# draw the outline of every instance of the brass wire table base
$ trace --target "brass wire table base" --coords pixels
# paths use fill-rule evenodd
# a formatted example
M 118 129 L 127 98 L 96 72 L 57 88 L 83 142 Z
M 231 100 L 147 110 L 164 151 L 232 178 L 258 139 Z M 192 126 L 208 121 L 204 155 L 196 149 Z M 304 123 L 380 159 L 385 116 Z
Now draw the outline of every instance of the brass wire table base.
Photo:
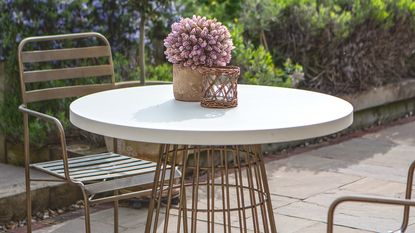
M 165 232 L 206 233 L 221 232 L 227 233 L 251 231 L 269 233 L 276 233 L 276 227 L 264 163 L 259 145 L 239 146 L 191 146 L 166 144 L 160 147 L 159 159 L 156 171 L 152 196 L 150 203 L 145 233 Z M 166 170 L 171 169 L 167 165 L 178 168 L 182 173 L 182 177 L 175 177 L 175 172 L 170 172 L 168 176 Z M 180 193 L 179 204 L 172 203 L 173 193 Z M 193 179 L 185 179 L 191 175 Z

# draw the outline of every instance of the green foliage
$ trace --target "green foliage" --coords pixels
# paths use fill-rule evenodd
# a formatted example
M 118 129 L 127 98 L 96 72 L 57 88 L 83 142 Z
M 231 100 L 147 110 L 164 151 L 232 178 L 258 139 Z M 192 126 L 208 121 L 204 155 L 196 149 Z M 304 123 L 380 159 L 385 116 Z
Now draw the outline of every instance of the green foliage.
M 246 0 L 242 5 L 242 13 L 240 17 L 240 21 L 244 26 L 248 35 L 256 42 L 255 39 L 260 40 L 261 34 L 265 31 L 269 31 L 269 25 L 273 22 L 277 21 L 282 7 L 287 3 L 279 1 L 259 0 Z
M 255 4 L 267 6 L 265 12 L 258 12 L 258 8 L 248 7 L 249 0 L 244 7 L 245 15 L 261 13 L 260 21 L 249 22 L 249 17 L 244 20 L 248 34 L 254 44 L 264 44 L 264 39 L 258 36 L 261 30 L 265 31 L 268 47 L 271 52 L 276 63 L 281 64 L 288 57 L 304 67 L 305 77 L 301 87 L 316 89 L 334 94 L 357 92 L 399 80 L 403 77 L 408 77 L 409 61 L 412 52 L 415 48 L 415 41 L 409 38 L 415 38 L 415 3 L 411 0 L 376 0 L 372 1 L 356 0 L 335 0 L 331 1 L 313 0 L 271 0 L 251 1 Z
M 274 33 L 271 25 L 284 23 L 284 17 L 288 16 L 307 19 L 304 23 L 303 28 L 313 29 L 309 33 L 319 33 L 319 30 L 324 30 L 332 24 L 336 25 L 331 29 L 335 31 L 335 35 L 344 38 L 349 36 L 355 26 L 360 24 L 369 19 L 376 21 L 385 28 L 389 28 L 393 25 L 396 18 L 404 16 L 411 15 L 414 22 L 415 18 L 415 2 L 411 0 L 333 0 L 329 1 L 315 0 L 246 0 L 242 6 L 241 22 L 245 25 L 246 30 L 252 39 L 258 39 L 256 35 L 262 30 L 270 33 Z
M 190 17 L 193 15 L 197 15 L 204 16 L 210 18 L 215 18 L 222 22 L 231 22 L 239 18 L 242 6 L 243 0 L 199 0 L 196 4 L 194 0 L 182 0 L 178 2 L 179 7 L 185 8 L 181 15 L 184 17 Z
M 302 69 L 300 65 L 296 64 L 294 65 L 289 59 L 284 63 L 283 68 L 278 68 L 274 63 L 271 54 L 265 50 L 263 46 L 255 47 L 250 41 L 244 41 L 242 34 L 243 34 L 243 27 L 239 25 L 234 24 L 229 26 L 234 44 L 235 48 L 233 51 L 233 59 L 232 63 L 240 67 L 241 69 L 241 74 L 242 82 L 247 84 L 281 86 L 290 87 L 293 85 L 291 75 L 295 73 L 301 73 Z
M 134 64 L 125 57 L 130 57 L 130 53 L 135 51 L 135 45 L 138 38 L 138 12 L 134 11 L 127 0 L 111 0 L 107 1 L 89 0 L 59 1 L 31 0 L 24 0 L 14 1 L 0 1 L 0 42 L 0 62 L 5 62 L 6 82 L 4 103 L 0 103 L 0 131 L 6 134 L 9 141 L 22 141 L 22 115 L 17 109 L 21 102 L 19 78 L 16 53 L 18 44 L 23 38 L 31 36 L 57 34 L 86 31 L 95 31 L 103 33 L 109 40 L 115 54 L 114 61 L 118 75 L 118 79 L 126 80 L 137 79 L 137 74 L 130 71 L 135 69 Z M 48 113 L 57 117 L 65 127 L 70 127 L 67 110 L 71 100 L 67 99 L 59 101 L 49 101 L 38 104 L 32 104 L 30 107 L 36 110 Z M 54 125 L 50 125 L 31 117 L 29 127 L 31 131 L 30 137 L 32 144 L 40 146 L 52 141 L 48 139 L 56 140 L 56 137 L 48 137 L 55 130 Z M 56 82 L 53 84 L 62 85 L 62 83 Z M 27 6 L 36 4 L 28 9 Z M 90 83 L 91 79 L 86 81 Z
M 164 64 L 156 65 L 150 65 L 146 66 L 148 78 L 147 80 L 156 81 L 166 81 L 171 82 L 172 80 L 172 65 L 169 63 L 162 63 Z
M 113 54 L 113 62 L 114 66 L 115 78 L 116 82 L 118 82 L 124 80 L 137 80 L 137 77 L 139 77 L 139 68 L 133 65 L 130 61 L 124 54 L 117 52 Z

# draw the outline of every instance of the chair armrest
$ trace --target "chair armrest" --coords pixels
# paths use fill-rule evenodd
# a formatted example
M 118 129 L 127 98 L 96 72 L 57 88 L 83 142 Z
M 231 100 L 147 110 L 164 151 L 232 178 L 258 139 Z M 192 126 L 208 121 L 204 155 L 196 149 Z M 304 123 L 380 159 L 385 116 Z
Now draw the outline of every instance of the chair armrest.
M 32 116 L 51 122 L 53 122 L 58 129 L 59 133 L 60 140 L 61 146 L 63 163 L 65 176 L 66 179 L 70 180 L 68 165 L 68 163 L 67 148 L 65 135 L 64 128 L 60 121 L 55 117 L 36 111 L 29 109 L 23 104 L 19 106 L 19 110 L 25 114 Z
M 57 118 L 40 112 L 33 110 L 29 109 L 24 105 L 23 104 L 19 106 L 19 110 L 22 112 L 26 113 L 32 116 L 34 116 L 38 118 L 53 122 L 58 127 L 59 131 L 65 132 L 64 131 L 64 129 L 61 123 Z
M 345 196 L 336 199 L 333 201 L 329 208 L 328 214 L 327 225 L 327 233 L 333 233 L 334 217 L 334 213 L 337 206 L 342 203 L 347 202 L 356 202 L 371 203 L 375 204 L 394 205 L 411 206 L 415 206 L 415 201 L 406 199 L 394 198 L 390 198 L 371 196 Z

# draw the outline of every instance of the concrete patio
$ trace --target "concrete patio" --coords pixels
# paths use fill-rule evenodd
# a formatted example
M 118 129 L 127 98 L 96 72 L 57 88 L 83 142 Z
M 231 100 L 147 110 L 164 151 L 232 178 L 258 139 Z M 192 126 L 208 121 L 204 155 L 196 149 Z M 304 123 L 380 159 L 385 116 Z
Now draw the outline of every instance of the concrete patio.
M 345 195 L 360 194 L 402 198 L 404 194 L 407 170 L 410 164 L 415 158 L 415 120 L 407 123 L 386 128 L 377 132 L 363 135 L 340 143 L 301 153 L 277 160 L 270 155 L 266 164 L 272 196 L 274 210 L 276 217 L 278 233 L 318 233 L 325 232 L 327 209 L 331 202 L 337 197 Z M 357 204 L 346 204 L 339 207 L 335 218 L 336 227 L 335 232 L 343 233 L 360 232 L 386 232 L 390 230 L 398 229 L 401 223 L 402 211 L 401 207 Z M 120 232 L 144 232 L 147 208 L 138 209 L 122 208 L 120 212 Z M 84 232 L 84 224 L 82 215 L 62 222 L 47 220 L 55 224 L 34 231 L 38 233 L 59 232 L 63 233 Z M 113 210 L 109 208 L 95 212 L 92 216 L 92 231 L 101 233 L 113 232 L 112 219 Z M 218 223 L 218 232 L 223 232 L 223 227 Z M 415 231 L 415 225 L 411 225 L 408 232 Z M 239 232 L 238 225 L 236 222 L 234 226 L 235 232 Z M 197 232 L 203 232 L 206 228 L 201 226 Z M 414 224 L 414 214 L 409 224 Z M 203 217 L 199 221 L 204 222 Z

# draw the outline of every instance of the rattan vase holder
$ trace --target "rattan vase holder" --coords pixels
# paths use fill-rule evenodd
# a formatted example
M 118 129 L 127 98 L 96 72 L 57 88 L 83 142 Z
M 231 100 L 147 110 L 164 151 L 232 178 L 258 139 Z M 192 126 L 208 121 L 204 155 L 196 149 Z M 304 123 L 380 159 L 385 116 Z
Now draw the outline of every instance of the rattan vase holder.
M 240 72 L 240 68 L 236 66 L 226 66 L 224 67 L 201 67 L 200 71 L 202 74 L 202 89 L 201 106 L 209 108 L 229 108 L 236 107 L 238 103 L 237 94 L 237 82 Z

